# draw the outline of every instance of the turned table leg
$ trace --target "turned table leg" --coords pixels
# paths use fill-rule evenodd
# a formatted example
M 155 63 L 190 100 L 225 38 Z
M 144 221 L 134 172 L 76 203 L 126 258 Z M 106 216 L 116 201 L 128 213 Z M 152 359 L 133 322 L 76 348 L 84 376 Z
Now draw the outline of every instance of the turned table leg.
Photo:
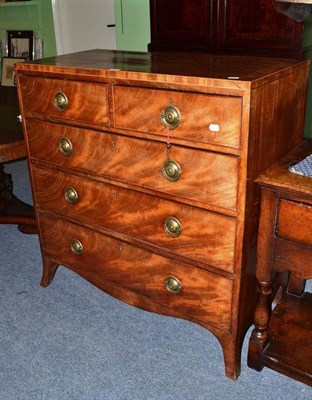
M 5 173 L 3 164 L 0 163 L 0 223 L 5 224 L 17 224 L 20 231 L 24 233 L 33 234 L 38 233 L 36 224 L 33 207 L 23 202 L 14 196 L 13 191 L 13 182 L 10 174 Z
M 269 336 L 267 328 L 270 320 L 271 312 L 272 290 L 272 277 L 274 273 L 273 268 L 273 245 L 272 247 L 275 225 L 275 216 L 278 199 L 274 192 L 262 190 L 261 208 L 259 229 L 257 249 L 257 253 L 256 274 L 258 282 L 258 297 L 254 317 L 254 328 L 249 342 L 248 359 L 248 366 L 259 371 L 263 369 L 262 354 L 268 342 Z
M 269 337 L 267 328 L 270 320 L 271 310 L 271 297 L 272 291 L 271 282 L 260 282 L 258 289 L 259 294 L 255 312 L 254 321 L 254 326 L 249 343 L 248 360 L 248 366 L 260 372 L 263 368 L 262 358 L 262 354 L 268 342 Z

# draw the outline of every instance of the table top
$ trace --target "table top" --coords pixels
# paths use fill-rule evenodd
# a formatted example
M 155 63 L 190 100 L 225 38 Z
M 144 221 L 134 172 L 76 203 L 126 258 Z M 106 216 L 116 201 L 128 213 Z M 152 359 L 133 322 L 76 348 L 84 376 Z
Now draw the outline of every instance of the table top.
M 263 172 L 256 180 L 260 185 L 275 188 L 283 189 L 291 191 L 295 191 L 299 193 L 312 195 L 312 178 L 308 177 L 289 171 L 289 167 L 296 164 L 311 154 L 312 154 L 312 139 L 307 139 L 288 153 L 277 162 Z

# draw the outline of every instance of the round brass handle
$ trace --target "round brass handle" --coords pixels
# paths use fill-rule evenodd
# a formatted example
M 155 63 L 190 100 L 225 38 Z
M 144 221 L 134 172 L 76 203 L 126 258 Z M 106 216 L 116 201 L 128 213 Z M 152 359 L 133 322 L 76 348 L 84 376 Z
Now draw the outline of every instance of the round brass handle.
M 171 217 L 167 217 L 163 224 L 163 227 L 166 234 L 171 237 L 177 237 L 181 235 L 182 231 L 182 225 L 178 219 L 170 216 Z
M 69 156 L 72 155 L 73 151 L 73 146 L 71 142 L 68 138 L 64 137 L 62 137 L 59 142 L 58 147 L 59 151 L 65 156 Z
M 62 91 L 58 91 L 55 95 L 54 97 L 54 101 L 53 102 L 54 106 L 58 111 L 63 112 L 68 108 L 68 101 L 67 97 Z
M 163 177 L 170 181 L 176 181 L 181 177 L 182 173 L 181 167 L 180 167 L 178 163 L 172 160 L 168 160 L 163 164 L 162 171 Z
M 78 255 L 80 255 L 82 254 L 84 249 L 82 244 L 79 240 L 75 239 L 73 239 L 70 244 L 70 248 L 72 252 Z
M 64 193 L 64 197 L 67 202 L 71 204 L 74 204 L 78 202 L 78 194 L 75 189 L 71 188 L 73 187 L 67 187 Z
M 181 120 L 181 116 L 180 112 L 178 108 L 172 105 L 170 105 L 163 108 L 161 114 L 161 122 L 165 128 L 173 129 L 177 128 L 180 124 Z
M 181 292 L 182 288 L 182 286 L 178 278 L 172 276 L 168 276 L 168 278 L 167 276 L 164 282 L 165 286 L 165 287 L 169 293 L 174 294 L 178 294 Z

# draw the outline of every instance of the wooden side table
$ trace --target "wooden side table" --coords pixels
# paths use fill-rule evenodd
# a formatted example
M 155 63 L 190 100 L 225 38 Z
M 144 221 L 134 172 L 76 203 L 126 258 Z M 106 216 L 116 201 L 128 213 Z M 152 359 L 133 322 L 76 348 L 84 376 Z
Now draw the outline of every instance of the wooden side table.
M 304 291 L 306 280 L 312 278 L 312 178 L 299 175 L 289 171 L 288 167 L 300 161 L 312 153 L 312 140 L 305 140 L 304 142 L 263 173 L 257 180 L 261 188 L 261 210 L 258 240 L 257 259 L 258 298 L 254 320 L 254 328 L 249 342 L 248 363 L 249 367 L 259 371 L 264 367 L 268 367 L 306 384 L 312 386 L 312 294 Z M 287 285 L 280 294 L 275 308 L 273 304 L 273 297 L 276 292 L 275 283 L 280 275 L 287 273 Z
M 10 174 L 5 174 L 3 163 L 8 161 L 12 161 L 26 156 L 26 151 L 21 126 L 16 118 L 19 112 L 16 88 L 6 87 L 0 86 L 0 107 L 1 111 L 0 126 L 0 224 L 17 224 L 20 231 L 24 233 L 37 233 L 37 228 L 34 215 L 33 207 L 21 201 L 13 195 L 13 183 Z

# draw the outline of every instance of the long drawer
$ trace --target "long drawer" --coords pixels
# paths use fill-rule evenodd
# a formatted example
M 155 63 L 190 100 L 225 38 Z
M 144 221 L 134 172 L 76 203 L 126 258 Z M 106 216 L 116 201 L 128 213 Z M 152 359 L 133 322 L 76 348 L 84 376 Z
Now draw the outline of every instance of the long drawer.
M 30 157 L 34 157 L 51 162 L 63 167 L 67 167 L 86 172 L 118 181 L 128 182 L 139 187 L 144 187 L 184 199 L 192 200 L 204 205 L 208 204 L 224 210 L 236 210 L 237 204 L 237 193 L 239 162 L 239 158 L 222 154 L 173 145 L 170 150 L 170 158 L 179 165 L 181 172 L 180 178 L 174 182 L 165 178 L 162 169 L 167 159 L 167 151 L 165 143 L 158 142 L 72 127 L 32 120 L 27 120 L 26 122 Z M 68 155 L 64 155 L 59 149 L 63 145 L 65 149 L 70 146 L 71 150 Z
M 101 288 L 101 282 L 109 282 L 152 299 L 156 303 L 161 304 L 204 322 L 226 330 L 230 329 L 231 302 L 233 286 L 232 281 L 219 276 L 174 260 L 163 257 L 127 243 L 65 221 L 39 214 L 42 242 L 45 255 L 58 264 L 65 265 Z M 169 292 L 166 286 L 176 293 Z
M 109 125 L 109 117 L 108 92 L 107 85 L 95 83 L 43 78 L 37 78 L 22 76 L 20 78 L 20 87 L 22 94 L 23 105 L 25 113 L 37 113 L 47 116 L 51 116 L 73 121 L 86 122 L 101 125 Z
M 165 137 L 169 134 L 173 137 L 195 142 L 210 143 L 236 148 L 240 147 L 240 139 L 242 111 L 241 98 L 237 97 L 180 92 L 167 90 L 156 90 L 133 87 L 113 86 L 114 112 L 114 127 L 155 134 Z M 162 116 L 163 109 L 171 105 L 179 111 L 168 109 L 169 114 L 165 117 L 166 113 Z M 161 123 L 161 119 L 169 121 L 169 130 Z M 179 124 L 176 128 L 175 117 L 179 119 Z
M 188 206 L 131 190 L 66 173 L 49 169 L 42 166 L 33 165 L 32 170 L 36 195 L 36 204 L 41 209 L 59 213 L 82 222 L 104 227 L 145 242 L 149 242 L 170 252 L 231 272 L 233 271 L 236 228 L 236 219 L 215 213 Z

